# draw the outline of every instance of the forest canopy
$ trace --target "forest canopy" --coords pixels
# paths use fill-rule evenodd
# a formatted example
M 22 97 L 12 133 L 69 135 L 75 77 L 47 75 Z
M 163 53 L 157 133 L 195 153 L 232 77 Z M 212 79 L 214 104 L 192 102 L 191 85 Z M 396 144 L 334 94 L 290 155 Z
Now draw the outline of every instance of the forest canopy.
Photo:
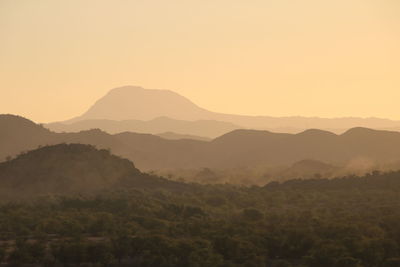
M 91 195 L 55 195 L 37 198 L 33 201 L 23 201 L 3 202 L 0 207 L 0 254 L 2 261 L 11 264 L 30 264 L 38 266 L 75 266 L 82 263 L 91 266 L 305 266 L 317 267 L 376 266 L 399 266 L 400 262 L 400 172 L 383 173 L 375 172 L 362 177 L 352 176 L 334 179 L 293 180 L 282 183 L 271 183 L 264 187 L 243 187 L 228 185 L 189 185 L 185 190 L 155 189 L 131 187 L 110 190 Z

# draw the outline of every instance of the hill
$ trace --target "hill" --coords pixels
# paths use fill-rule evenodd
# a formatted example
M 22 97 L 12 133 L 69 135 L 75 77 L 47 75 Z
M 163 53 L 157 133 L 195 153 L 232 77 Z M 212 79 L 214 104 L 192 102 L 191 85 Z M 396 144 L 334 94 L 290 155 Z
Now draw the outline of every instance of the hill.
M 6 157 L 16 155 L 22 151 L 34 149 L 39 145 L 44 145 L 48 143 L 52 143 L 54 136 L 52 132 L 33 122 L 29 120 L 22 117 L 9 114 L 0 115 L 0 161 L 4 160 Z
M 396 166 L 400 160 L 400 133 L 396 132 L 372 130 L 365 128 L 354 128 L 340 135 L 320 130 L 307 130 L 298 134 L 287 134 L 253 130 L 236 130 L 219 137 L 211 141 L 203 141 L 186 139 L 174 140 L 168 140 L 155 135 L 126 132 L 112 135 L 97 129 L 75 133 L 53 133 L 23 118 L 6 116 L 7 120 L 0 120 L 0 128 L 3 136 L 2 143 L 8 145 L 0 152 L 4 160 L 7 155 L 14 155 L 22 151 L 31 149 L 41 145 L 64 143 L 78 143 L 94 145 L 99 148 L 109 149 L 115 154 L 130 159 L 142 170 L 156 170 L 202 168 L 222 169 L 256 167 L 263 166 L 269 167 L 284 166 L 288 167 L 296 162 L 308 159 L 320 161 L 337 166 L 348 166 L 353 170 L 361 167 L 367 170 L 365 165 L 376 166 Z M 8 127 L 1 125 L 1 121 L 6 121 L 6 125 L 10 124 L 9 119 L 20 121 L 13 124 L 19 127 Z
M 64 122 L 64 124 L 71 124 L 79 121 L 98 120 L 109 120 L 114 121 L 137 120 L 147 121 L 162 117 L 166 117 L 177 120 L 194 121 L 202 120 L 224 122 L 240 126 L 239 128 L 243 128 L 264 129 L 277 132 L 284 132 L 297 133 L 310 128 L 317 128 L 341 133 L 350 128 L 357 127 L 364 127 L 378 129 L 400 129 L 400 122 L 385 119 L 373 118 L 335 118 L 329 119 L 325 118 L 289 117 L 251 116 L 218 113 L 209 111 L 196 105 L 188 99 L 174 92 L 167 90 L 146 89 L 136 86 L 126 86 L 113 89 L 107 94 L 101 98 L 83 114 L 71 120 Z M 191 134 L 203 136 L 216 137 L 214 136 L 190 132 L 182 132 L 175 129 L 171 129 L 157 132 L 171 131 L 183 134 Z M 114 127 L 113 132 L 122 132 L 128 130 L 124 124 L 120 129 L 118 123 L 114 123 Z M 107 131 L 102 125 L 96 126 Z M 212 129 L 215 125 L 210 125 L 208 129 Z M 81 130 L 88 128 L 77 128 Z M 144 129 L 139 132 L 146 132 Z M 84 126 L 90 122 L 85 122 Z M 154 132 L 147 131 L 149 134 Z M 55 126 L 49 125 L 50 128 Z
M 13 115 L 0 115 L 0 162 L 5 160 L 6 158 L 15 156 L 22 152 L 35 149 L 40 146 L 52 145 L 62 143 L 78 143 L 94 145 L 99 148 L 112 148 L 113 152 L 118 153 L 122 153 L 125 149 L 125 145 L 110 135 L 100 130 L 96 129 L 74 133 L 54 133 L 40 125 L 33 122 L 22 117 Z
M 99 150 L 90 145 L 76 144 L 60 144 L 56 145 L 42 147 L 22 154 L 12 160 L 0 163 L 0 191 L 2 196 L 10 196 L 17 195 L 25 197 L 43 194 L 93 193 L 113 189 L 130 187 L 141 188 L 169 188 L 180 184 L 157 177 L 148 175 L 140 172 L 131 161 L 119 157 L 111 154 L 108 150 Z

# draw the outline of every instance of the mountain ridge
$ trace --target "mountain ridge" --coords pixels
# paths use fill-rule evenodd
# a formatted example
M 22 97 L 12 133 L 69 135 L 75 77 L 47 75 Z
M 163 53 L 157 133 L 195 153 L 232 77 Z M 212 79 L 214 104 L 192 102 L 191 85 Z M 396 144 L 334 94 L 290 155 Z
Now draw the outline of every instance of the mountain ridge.
M 98 129 L 73 133 L 54 133 L 34 123 L 29 123 L 30 127 L 35 128 L 30 130 L 25 128 L 21 130 L 4 127 L 1 123 L 4 116 L 0 116 L 0 136 L 4 136 L 0 143 L 5 149 L 0 150 L 0 159 L 4 159 L 8 156 L 14 156 L 23 151 L 33 149 L 40 145 L 49 145 L 61 143 L 78 143 L 94 145 L 99 148 L 111 149 L 114 154 L 130 159 L 141 169 L 147 171 L 151 170 L 204 168 L 205 167 L 224 169 L 246 167 L 290 165 L 298 161 L 309 159 L 316 160 L 340 166 L 357 159 L 366 159 L 371 162 L 382 163 L 388 163 L 400 161 L 400 133 L 359 128 L 355 128 L 344 134 L 338 135 L 321 130 L 309 130 L 299 134 L 277 133 L 261 130 L 254 130 L 246 129 L 236 130 L 209 141 L 184 139 L 176 140 L 168 140 L 159 136 L 149 134 L 126 132 L 112 135 Z M 6 117 L 16 120 L 26 120 L 19 117 Z
M 46 124 L 45 127 L 56 132 L 76 132 L 97 128 L 101 129 L 111 134 L 115 134 L 128 131 L 134 132 L 156 134 L 167 132 L 172 132 L 183 135 L 191 135 L 210 138 L 214 138 L 225 133 L 233 130 L 242 128 L 243 127 L 231 123 L 209 120 L 204 120 L 188 121 L 172 119 L 164 116 L 165 117 L 158 117 L 148 121 L 138 120 L 124 120 L 118 121 L 102 119 L 95 119 L 78 121 L 70 123 L 54 123 Z
M 295 116 L 289 117 L 255 116 L 238 115 L 213 112 L 200 107 L 187 98 L 176 93 L 170 90 L 148 89 L 138 86 L 123 86 L 112 89 L 109 93 L 102 97 L 83 114 L 63 123 L 70 124 L 78 121 L 94 119 L 105 119 L 118 121 L 127 120 L 142 120 L 146 121 L 154 119 L 158 117 L 168 117 L 172 119 L 179 120 L 193 121 L 200 120 L 210 120 L 235 124 L 242 128 L 265 129 L 295 132 L 300 132 L 310 128 L 315 128 L 332 131 L 339 133 L 354 127 L 363 127 L 379 129 L 400 129 L 400 121 L 370 117 L 370 118 L 345 117 L 341 118 L 330 118 L 308 117 Z M 191 134 L 189 133 L 179 132 L 179 134 Z

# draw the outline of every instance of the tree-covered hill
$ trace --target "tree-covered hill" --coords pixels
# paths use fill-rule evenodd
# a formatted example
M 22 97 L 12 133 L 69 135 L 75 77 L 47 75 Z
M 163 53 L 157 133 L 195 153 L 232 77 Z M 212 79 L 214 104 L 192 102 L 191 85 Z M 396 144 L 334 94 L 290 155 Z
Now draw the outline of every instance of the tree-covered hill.
M 0 190 L 2 197 L 7 196 L 14 196 L 26 197 L 41 194 L 59 194 L 82 193 L 96 192 L 119 188 L 126 186 L 142 188 L 151 187 L 173 187 L 180 184 L 161 178 L 142 173 L 137 169 L 131 161 L 119 157 L 111 154 L 108 150 L 103 149 L 99 150 L 90 145 L 76 144 L 57 144 L 59 145 L 46 146 L 21 154 L 14 159 L 0 163 Z

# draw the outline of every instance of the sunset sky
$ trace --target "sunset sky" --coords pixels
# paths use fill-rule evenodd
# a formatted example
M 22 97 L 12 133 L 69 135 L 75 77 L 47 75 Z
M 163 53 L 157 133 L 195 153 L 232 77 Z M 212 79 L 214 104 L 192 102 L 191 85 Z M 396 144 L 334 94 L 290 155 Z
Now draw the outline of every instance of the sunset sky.
M 81 114 L 110 89 L 124 85 L 139 85 L 146 88 L 169 89 L 187 97 L 200 106 L 213 111 L 250 115 L 343 117 L 352 116 L 400 119 L 400 0 L 156 0 L 0 0 L 0 113 L 10 113 L 22 115 L 39 122 L 64 120 Z

